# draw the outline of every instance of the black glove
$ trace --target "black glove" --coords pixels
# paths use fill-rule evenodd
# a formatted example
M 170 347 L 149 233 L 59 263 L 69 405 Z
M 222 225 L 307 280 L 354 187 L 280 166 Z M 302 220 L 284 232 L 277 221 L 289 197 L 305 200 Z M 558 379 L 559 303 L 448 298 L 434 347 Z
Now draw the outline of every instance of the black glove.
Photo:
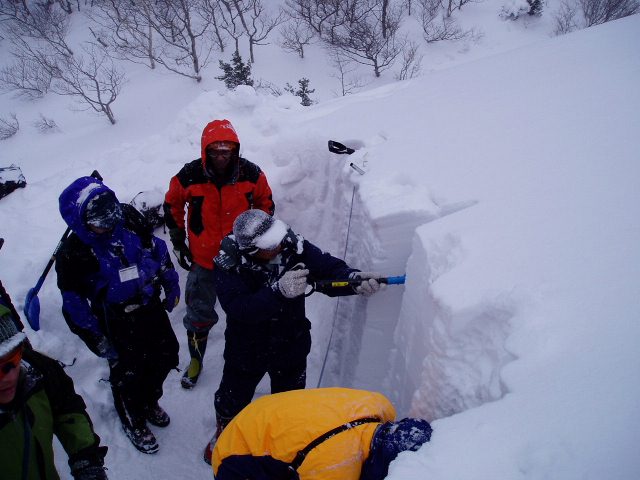
M 241 256 L 238 245 L 233 236 L 234 235 L 228 235 L 222 239 L 220 247 L 219 253 L 214 260 L 216 267 L 226 271 L 230 270 L 240 264 L 241 260 L 240 256 Z
M 186 243 L 186 234 L 184 230 L 176 228 L 169 231 L 170 237 L 173 247 L 173 251 L 176 256 L 179 265 L 184 269 L 190 271 L 193 261 L 192 255 Z
M 103 447 L 91 447 L 82 453 L 76 455 L 69 460 L 70 470 L 74 480 L 108 480 L 105 470 L 103 466 L 104 462 L 104 457 L 107 451 L 107 447 L 101 446 Z
M 89 466 L 80 470 L 76 470 L 73 474 L 74 480 L 108 480 L 104 467 L 98 466 Z

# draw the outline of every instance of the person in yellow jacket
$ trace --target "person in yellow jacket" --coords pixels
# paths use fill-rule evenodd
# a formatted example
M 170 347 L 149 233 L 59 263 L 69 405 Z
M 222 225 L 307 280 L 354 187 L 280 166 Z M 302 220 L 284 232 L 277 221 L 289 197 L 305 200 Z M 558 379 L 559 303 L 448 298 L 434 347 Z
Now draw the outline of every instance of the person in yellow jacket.
M 344 388 L 321 388 L 319 389 L 296 390 L 264 396 L 256 400 L 242 410 L 222 432 L 213 450 L 212 464 L 215 480 L 381 480 L 387 476 L 389 463 L 402 451 L 414 451 L 430 440 L 432 429 L 426 420 L 411 418 L 395 421 L 396 412 L 390 401 L 380 393 Z

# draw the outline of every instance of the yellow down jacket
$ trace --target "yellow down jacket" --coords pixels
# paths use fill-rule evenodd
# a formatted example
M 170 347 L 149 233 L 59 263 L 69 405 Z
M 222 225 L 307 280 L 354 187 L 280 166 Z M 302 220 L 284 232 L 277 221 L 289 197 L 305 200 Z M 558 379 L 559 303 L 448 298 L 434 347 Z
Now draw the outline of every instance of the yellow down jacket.
M 213 452 L 212 464 L 216 480 L 229 480 L 251 478 L 277 478 L 281 475 L 264 473 L 270 471 L 282 471 L 282 467 L 292 462 L 297 453 L 319 437 L 335 428 L 358 419 L 377 416 L 378 422 L 366 423 L 345 430 L 324 441 L 309 452 L 298 471 L 301 480 L 359 480 L 363 463 L 369 455 L 372 438 L 379 424 L 395 420 L 396 412 L 389 400 L 380 393 L 343 388 L 323 388 L 318 389 L 297 390 L 265 396 L 253 402 L 239 413 L 229 424 L 218 439 Z

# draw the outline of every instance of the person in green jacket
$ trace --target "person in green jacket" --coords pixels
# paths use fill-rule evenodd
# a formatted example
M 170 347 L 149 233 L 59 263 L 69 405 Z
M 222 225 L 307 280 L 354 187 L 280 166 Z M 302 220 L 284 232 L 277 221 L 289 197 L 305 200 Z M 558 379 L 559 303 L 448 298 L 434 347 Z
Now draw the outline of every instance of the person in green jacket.
M 11 310 L 0 303 L 0 478 L 15 480 L 60 480 L 54 464 L 53 435 L 57 437 L 68 455 L 71 474 L 75 480 L 108 480 L 103 464 L 108 447 L 100 446 L 100 439 L 95 433 L 83 399 L 75 392 L 72 380 L 64 371 L 58 362 L 30 348 L 26 343 L 26 334 L 18 330 L 12 318 Z

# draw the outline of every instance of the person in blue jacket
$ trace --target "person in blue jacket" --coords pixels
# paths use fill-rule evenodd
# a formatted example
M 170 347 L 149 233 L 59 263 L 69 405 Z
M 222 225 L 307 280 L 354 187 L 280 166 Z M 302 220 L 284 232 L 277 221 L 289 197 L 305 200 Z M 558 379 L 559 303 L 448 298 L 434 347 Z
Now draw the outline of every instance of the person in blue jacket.
M 215 259 L 215 282 L 220 302 L 227 316 L 226 323 L 223 377 L 215 396 L 217 430 L 204 452 L 205 462 L 210 460 L 212 447 L 222 430 L 234 416 L 250 403 L 260 380 L 267 373 L 271 379 L 271 393 L 305 388 L 307 360 L 311 345 L 310 323 L 305 314 L 305 291 L 310 276 L 317 280 L 357 278 L 363 280 L 355 289 L 350 286 L 316 288 L 320 292 L 330 296 L 361 294 L 368 296 L 379 290 L 382 285 L 376 281 L 380 274 L 361 272 L 349 266 L 342 260 L 323 251 L 291 230 L 285 223 L 260 210 L 254 209 L 240 213 L 233 225 L 233 233 L 222 240 L 220 253 Z
M 167 314 L 178 304 L 180 296 L 178 278 L 164 241 L 154 236 L 152 230 L 144 224 L 141 214 L 131 206 L 120 203 L 112 190 L 93 177 L 81 177 L 68 186 L 59 197 L 60 214 L 73 232 L 66 240 L 56 256 L 56 269 L 63 302 L 62 312 L 71 330 L 80 337 L 95 354 L 109 361 L 111 385 L 115 407 L 125 432 L 135 447 L 144 453 L 155 453 L 158 449 L 157 440 L 146 423 L 165 428 L 171 420 L 158 402 L 163 393 L 163 383 L 171 369 L 178 365 L 178 343 Z

